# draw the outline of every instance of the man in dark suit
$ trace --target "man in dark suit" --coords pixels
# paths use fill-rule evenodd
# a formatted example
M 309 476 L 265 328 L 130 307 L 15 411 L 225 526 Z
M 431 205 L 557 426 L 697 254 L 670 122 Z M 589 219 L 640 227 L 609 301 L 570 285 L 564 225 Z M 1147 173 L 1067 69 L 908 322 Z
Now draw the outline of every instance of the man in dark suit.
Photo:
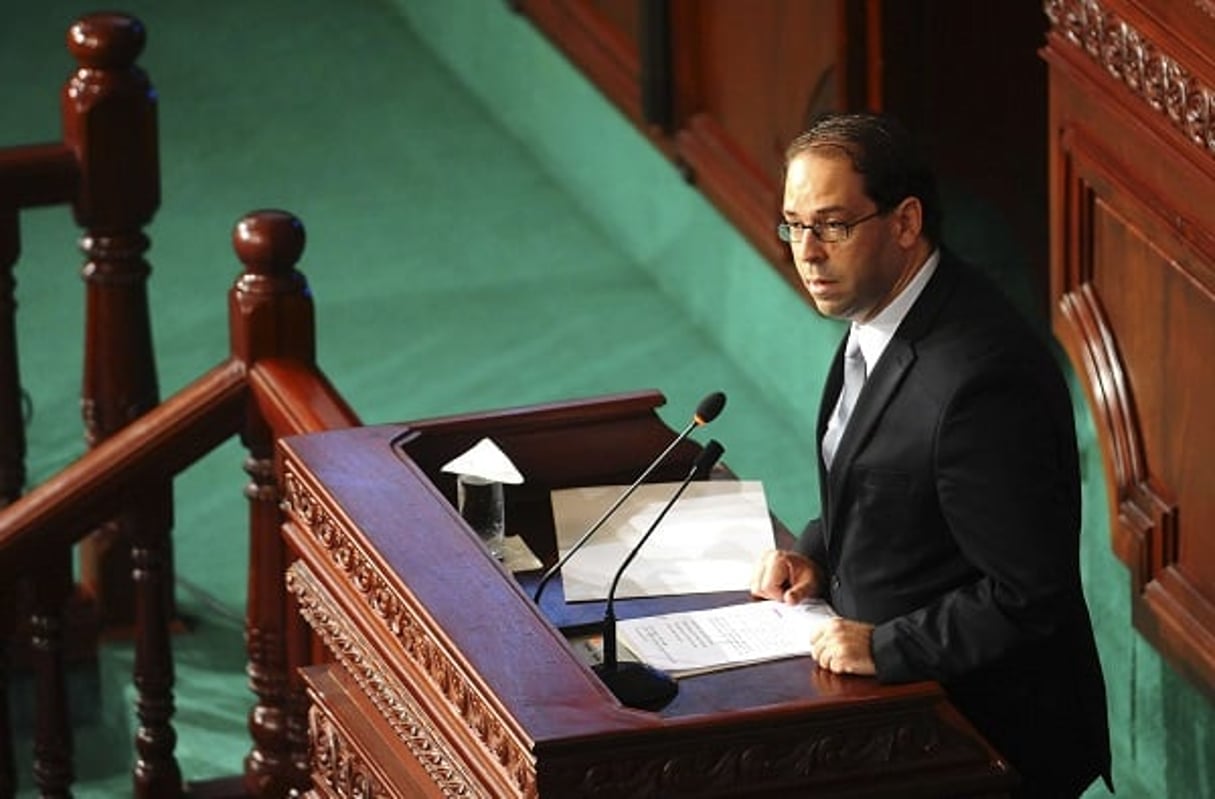
M 874 675 L 884 683 L 928 679 L 941 681 L 952 701 L 1012 764 L 1023 779 L 1018 796 L 1078 796 L 1099 774 L 1109 780 L 1109 749 L 1104 684 L 1079 575 L 1079 472 L 1072 408 L 1066 383 L 1050 350 L 994 287 L 940 245 L 941 211 L 932 174 L 917 155 L 906 132 L 891 119 L 866 113 L 824 116 L 787 151 L 782 236 L 789 243 L 804 286 L 820 313 L 852 323 L 828 376 L 819 413 L 821 517 L 809 523 L 794 550 L 771 552 L 758 566 L 751 593 L 794 603 L 812 595 L 825 595 L 841 616 L 816 636 L 811 648 L 819 667 L 840 673 Z

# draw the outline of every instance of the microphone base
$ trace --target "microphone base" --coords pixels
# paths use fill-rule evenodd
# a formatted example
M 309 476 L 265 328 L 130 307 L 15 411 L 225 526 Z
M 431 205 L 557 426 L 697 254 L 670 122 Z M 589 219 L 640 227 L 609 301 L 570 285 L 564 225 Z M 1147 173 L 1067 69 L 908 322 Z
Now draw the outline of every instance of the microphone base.
M 637 662 L 626 661 L 617 663 L 616 668 L 610 668 L 603 664 L 595 664 L 593 670 L 618 699 L 626 706 L 639 709 L 658 710 L 666 706 L 678 693 L 678 683 L 668 675 L 645 664 Z

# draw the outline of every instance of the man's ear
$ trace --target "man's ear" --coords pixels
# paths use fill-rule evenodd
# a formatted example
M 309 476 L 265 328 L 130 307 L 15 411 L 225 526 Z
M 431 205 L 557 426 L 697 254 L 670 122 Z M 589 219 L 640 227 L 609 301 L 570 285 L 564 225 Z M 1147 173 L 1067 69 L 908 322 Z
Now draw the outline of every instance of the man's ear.
M 921 202 L 917 197 L 912 196 L 906 198 L 897 205 L 893 213 L 898 226 L 898 244 L 909 249 L 919 238 L 923 229 L 923 210 Z

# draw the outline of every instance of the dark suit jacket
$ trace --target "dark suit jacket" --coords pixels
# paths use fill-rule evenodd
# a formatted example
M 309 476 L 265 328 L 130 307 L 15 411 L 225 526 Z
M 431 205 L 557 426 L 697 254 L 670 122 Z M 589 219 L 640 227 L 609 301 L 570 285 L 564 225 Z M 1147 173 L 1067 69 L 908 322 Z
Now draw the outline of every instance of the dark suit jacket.
M 870 374 L 837 451 L 830 475 L 820 464 L 821 516 L 805 529 L 797 548 L 827 569 L 830 601 L 842 616 L 876 624 L 872 641 L 878 679 L 887 682 L 933 679 L 942 683 L 956 706 L 1008 758 L 1035 791 L 1085 785 L 1110 771 L 1104 685 L 1079 574 L 1080 509 L 1078 459 L 1070 394 L 1052 352 L 1002 295 L 972 268 L 943 251 L 938 268 Z M 824 389 L 818 424 L 819 441 L 842 383 L 842 343 Z

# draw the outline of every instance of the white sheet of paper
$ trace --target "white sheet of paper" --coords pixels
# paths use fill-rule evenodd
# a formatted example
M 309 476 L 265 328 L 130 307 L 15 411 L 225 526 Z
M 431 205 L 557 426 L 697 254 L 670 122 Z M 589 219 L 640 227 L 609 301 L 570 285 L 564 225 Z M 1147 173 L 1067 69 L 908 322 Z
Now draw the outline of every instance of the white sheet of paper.
M 715 480 L 692 482 L 664 518 L 623 575 L 616 591 L 619 598 L 746 590 L 759 557 L 774 546 L 774 534 L 762 482 Z M 678 482 L 641 485 L 604 526 L 561 569 L 566 602 L 605 600 L 613 576 L 678 488 Z M 552 503 L 559 550 L 563 555 L 622 493 L 624 486 L 599 486 L 552 491 Z
M 812 600 L 795 606 L 773 601 L 757 601 L 717 608 L 622 620 L 617 623 L 618 640 L 641 661 L 677 677 L 734 667 L 764 661 L 810 654 L 810 636 L 825 622 L 837 615 L 823 600 Z

